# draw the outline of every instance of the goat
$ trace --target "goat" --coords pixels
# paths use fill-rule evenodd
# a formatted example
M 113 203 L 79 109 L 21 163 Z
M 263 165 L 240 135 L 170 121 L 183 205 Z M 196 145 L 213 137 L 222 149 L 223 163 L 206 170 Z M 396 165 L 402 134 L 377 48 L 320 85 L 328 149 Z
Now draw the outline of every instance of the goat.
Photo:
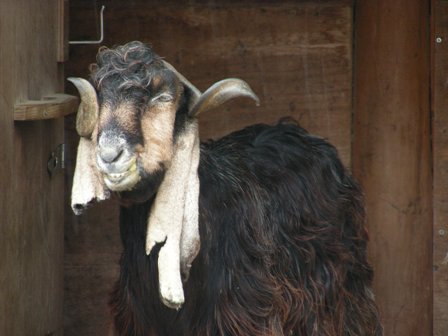
M 373 272 L 366 255 L 368 237 L 364 225 L 365 217 L 361 189 L 343 166 L 334 147 L 325 140 L 310 134 L 291 119 L 283 119 L 274 125 L 257 124 L 232 133 L 220 139 L 198 144 L 197 113 L 213 108 L 234 97 L 243 96 L 258 100 L 244 81 L 232 79 L 218 83 L 202 94 L 172 67 L 141 42 L 131 42 L 113 49 L 103 48 L 97 54 L 97 64 L 91 68 L 91 82 L 78 78 L 70 78 L 82 95 L 77 124 L 81 139 L 75 176 L 87 178 L 92 192 L 78 204 L 72 201 L 75 212 L 79 213 L 90 198 L 106 199 L 112 190 L 123 202 L 120 211 L 120 232 L 124 249 L 120 262 L 120 274 L 110 300 L 116 335 L 255 336 L 293 335 L 298 336 L 381 336 L 382 329 L 371 289 Z M 168 217 L 159 238 L 154 238 L 160 231 L 150 229 Z M 176 271 L 182 274 L 180 293 L 176 285 Z M 166 258 L 163 249 L 177 254 Z M 179 218 L 170 222 L 174 212 Z

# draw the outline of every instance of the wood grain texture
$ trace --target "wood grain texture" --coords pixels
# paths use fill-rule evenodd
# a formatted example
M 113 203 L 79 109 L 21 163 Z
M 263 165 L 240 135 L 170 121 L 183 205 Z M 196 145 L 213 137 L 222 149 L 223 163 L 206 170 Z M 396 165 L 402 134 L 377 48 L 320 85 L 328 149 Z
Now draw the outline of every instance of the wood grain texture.
M 107 2 L 105 13 L 105 45 L 109 47 L 135 40 L 149 42 L 156 52 L 172 64 L 200 89 L 204 90 L 218 80 L 228 77 L 239 77 L 247 81 L 261 99 L 261 106 L 257 108 L 251 101 L 242 99 L 227 104 L 223 107 L 200 117 L 200 132 L 203 139 L 219 137 L 229 132 L 257 122 L 273 123 L 283 116 L 294 116 L 306 128 L 327 138 L 337 147 L 345 163 L 350 166 L 351 153 L 352 55 L 352 1 L 343 0 L 321 1 L 200 1 L 191 2 L 134 0 L 127 2 L 112 0 Z M 121 243 L 118 237 L 117 209 L 114 203 L 106 203 L 98 207 L 92 207 L 84 217 L 67 216 L 66 224 L 65 287 L 65 335 L 102 335 L 106 333 L 108 314 L 106 289 L 115 281 Z M 99 3 L 85 0 L 71 0 L 70 40 L 90 40 L 99 36 Z M 79 45 L 71 47 L 66 76 L 88 77 L 88 64 L 93 63 L 99 46 Z M 71 116 L 66 123 L 70 164 L 73 168 L 77 139 Z M 67 181 L 71 181 L 72 168 L 68 167 Z M 77 94 L 70 86 L 68 93 Z M 89 270 L 80 274 L 78 269 Z
M 448 62 L 448 2 L 435 0 L 433 9 L 434 17 L 433 27 L 434 31 L 433 44 L 433 153 L 434 223 L 434 258 L 433 263 L 434 277 L 434 336 L 441 336 L 448 335 L 448 114 L 446 110 L 448 105 Z M 435 43 L 435 37 L 442 38 L 440 43 Z
M 64 210 L 63 205 L 64 177 L 61 173 L 50 179 L 47 172 L 47 161 L 51 152 L 63 141 L 63 119 L 15 124 L 13 114 L 15 104 L 21 101 L 38 98 L 63 91 L 61 84 L 62 72 L 56 61 L 55 25 L 56 21 L 56 0 L 31 1 L 21 0 L 2 0 L 0 4 L 0 87 L 0 177 L 1 181 L 0 208 L 0 334 L 9 336 L 62 335 L 63 265 L 63 232 Z
M 79 101 L 78 97 L 65 94 L 56 94 L 45 97 L 41 100 L 35 101 L 26 101 L 15 104 L 14 109 L 14 121 L 25 121 L 40 120 L 60 118 L 77 111 Z
M 429 4 L 418 0 L 373 0 L 357 2 L 355 17 L 355 65 L 355 118 L 353 155 L 354 173 L 364 187 L 366 198 L 368 226 L 371 238 L 370 253 L 375 271 L 374 289 L 383 318 L 386 335 L 417 336 L 432 334 L 432 227 L 430 117 L 429 94 Z
M 67 62 L 69 55 L 68 31 L 69 21 L 69 0 L 57 0 L 57 62 Z
M 91 208 L 83 215 L 78 217 L 68 210 L 65 231 L 66 243 L 65 250 L 64 283 L 65 288 L 64 295 L 64 335 L 107 335 L 111 320 L 108 307 L 109 295 L 113 285 L 118 276 L 118 263 L 122 250 L 117 220 L 118 216 L 118 206 L 109 201 Z

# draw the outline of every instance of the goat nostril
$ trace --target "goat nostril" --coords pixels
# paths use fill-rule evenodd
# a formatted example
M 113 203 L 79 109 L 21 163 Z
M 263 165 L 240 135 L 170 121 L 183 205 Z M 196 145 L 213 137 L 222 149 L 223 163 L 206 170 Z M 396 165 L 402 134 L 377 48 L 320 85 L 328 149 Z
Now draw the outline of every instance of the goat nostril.
M 99 153 L 99 155 L 102 161 L 106 163 L 112 163 L 118 160 L 122 154 L 123 153 L 123 149 L 118 147 L 112 147 L 106 146 L 108 147 L 101 147 Z

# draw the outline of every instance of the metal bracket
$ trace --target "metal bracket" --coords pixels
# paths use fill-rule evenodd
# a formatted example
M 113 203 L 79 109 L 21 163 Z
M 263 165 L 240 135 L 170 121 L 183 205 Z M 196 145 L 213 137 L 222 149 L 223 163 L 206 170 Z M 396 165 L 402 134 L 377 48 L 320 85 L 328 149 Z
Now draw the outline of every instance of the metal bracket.
M 91 40 L 69 41 L 69 44 L 99 44 L 103 42 L 104 38 L 104 22 L 103 13 L 105 9 L 105 8 L 104 4 L 101 8 L 100 13 L 100 38 L 97 40 Z
M 64 169 L 65 167 L 65 144 L 59 144 L 53 152 L 51 153 L 47 163 L 47 170 L 49 174 L 50 178 L 56 173 L 60 170 Z

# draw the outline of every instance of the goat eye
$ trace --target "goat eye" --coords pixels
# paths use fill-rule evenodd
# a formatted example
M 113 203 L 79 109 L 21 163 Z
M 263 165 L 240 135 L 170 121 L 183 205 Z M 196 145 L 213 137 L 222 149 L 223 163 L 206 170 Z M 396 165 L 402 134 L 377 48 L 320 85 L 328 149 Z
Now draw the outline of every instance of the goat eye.
M 166 93 L 162 93 L 162 94 L 157 95 L 151 99 L 152 104 L 153 103 L 160 102 L 169 102 L 173 100 L 173 97 L 171 95 Z

